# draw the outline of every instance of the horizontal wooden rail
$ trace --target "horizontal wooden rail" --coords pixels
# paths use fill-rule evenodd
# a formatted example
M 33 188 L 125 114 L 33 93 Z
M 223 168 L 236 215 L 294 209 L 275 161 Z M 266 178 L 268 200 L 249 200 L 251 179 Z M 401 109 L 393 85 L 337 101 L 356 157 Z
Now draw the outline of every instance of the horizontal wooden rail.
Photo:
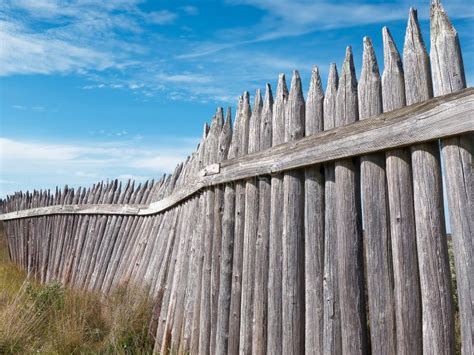
M 319 133 L 300 140 L 279 145 L 266 150 L 206 167 L 195 182 L 178 190 L 169 196 L 148 206 L 128 205 L 58 205 L 11 212 L 0 215 L 0 220 L 7 220 L 38 216 L 60 214 L 103 214 L 126 215 L 150 215 L 159 213 L 172 207 L 206 187 L 263 175 L 267 175 L 334 160 L 407 146 L 451 136 L 474 132 L 474 88 L 469 88 L 459 92 L 442 96 L 420 103 L 382 114 L 376 117 Z

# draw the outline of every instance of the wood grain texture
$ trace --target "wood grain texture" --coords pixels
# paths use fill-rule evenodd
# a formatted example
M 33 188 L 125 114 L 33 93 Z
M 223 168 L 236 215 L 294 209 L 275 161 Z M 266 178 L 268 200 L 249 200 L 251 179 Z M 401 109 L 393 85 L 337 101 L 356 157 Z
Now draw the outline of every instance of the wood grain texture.
M 218 304 L 218 308 L 216 332 L 216 353 L 223 354 L 227 353 L 229 325 L 229 315 L 231 295 L 233 254 L 233 239 L 235 223 L 234 224 L 235 206 L 235 189 L 233 183 L 225 184 L 224 191 L 222 225 L 222 235 L 220 261 L 220 267 Z M 223 161 L 227 156 L 232 138 L 232 131 L 231 112 L 229 107 L 227 112 L 227 116 L 219 141 L 220 150 L 222 154 Z
M 416 239 L 413 198 L 413 189 L 410 152 L 409 148 L 386 151 L 386 170 L 390 219 L 391 244 L 394 278 L 394 301 L 396 329 L 397 352 L 401 354 L 422 354 L 421 302 Z M 404 75 L 401 59 L 399 53 L 388 29 L 384 26 L 383 31 L 384 55 L 384 71 L 382 75 L 382 89 L 383 107 L 384 113 L 406 106 Z
M 201 236 L 203 240 L 204 255 L 202 275 L 201 290 L 200 320 L 199 333 L 199 353 L 209 353 L 210 349 L 211 321 L 211 293 L 212 253 L 214 238 L 214 225 L 216 222 L 214 212 L 215 192 L 212 187 L 204 191 L 206 201 L 205 210 L 205 228 Z M 217 162 L 218 148 L 218 140 L 222 127 L 217 116 L 215 116 L 212 121 L 206 144 L 206 151 L 207 157 L 205 161 L 204 166 Z
M 474 187 L 473 168 L 474 138 L 472 134 L 441 140 L 441 154 L 444 161 L 448 203 L 455 262 L 461 325 L 462 354 L 474 354 L 474 265 L 473 261 L 474 251 L 473 243 L 474 227 Z M 459 40 L 457 32 L 451 23 L 440 1 L 432 1 L 430 15 L 431 59 L 434 95 L 439 96 L 464 89 L 466 85 L 463 62 Z
M 385 154 L 379 153 L 360 157 L 362 212 L 366 246 L 367 288 L 368 298 L 371 344 L 371 351 L 380 354 L 396 354 L 396 342 L 393 285 L 392 258 L 391 249 L 387 189 L 385 173 Z M 359 116 L 360 121 L 382 113 L 382 98 L 381 79 L 373 46 L 369 37 L 364 37 L 363 44 L 363 56 L 361 76 L 358 84 Z
M 261 175 L 274 174 L 284 171 L 349 157 L 413 145 L 418 143 L 461 134 L 469 134 L 474 131 L 474 122 L 468 119 L 474 110 L 474 88 L 468 88 L 459 92 L 432 99 L 345 126 L 322 132 L 293 142 L 289 142 L 261 152 L 247 155 L 241 158 L 231 158 L 220 164 L 220 173 L 209 176 L 204 176 L 190 184 L 176 190 L 170 195 L 148 205 L 133 206 L 125 205 L 85 205 L 79 206 L 55 205 L 43 208 L 28 209 L 9 212 L 0 215 L 0 220 L 6 220 L 46 215 L 69 214 L 79 214 L 102 215 L 106 214 L 143 215 L 151 215 L 166 211 L 206 187 Z M 352 143 L 357 140 L 358 146 Z
M 304 317 L 305 349 L 305 354 L 323 354 L 323 325 L 324 307 L 323 288 L 324 266 L 324 172 L 321 164 L 304 169 L 304 265 L 305 313 Z M 311 80 L 306 102 L 305 117 L 305 135 L 308 136 L 323 131 L 323 109 L 324 95 L 318 67 L 314 66 L 312 73 Z
M 256 354 L 265 354 L 267 345 L 268 291 L 268 271 L 270 228 L 271 186 L 271 178 L 268 176 L 258 177 L 258 185 L 259 197 L 258 204 L 259 208 L 255 256 L 255 270 L 253 318 L 252 352 Z M 272 140 L 272 131 L 273 97 L 270 85 L 266 83 L 266 91 L 262 111 L 259 130 L 260 137 L 259 150 L 271 148 Z
M 270 237 L 269 244 L 268 308 L 267 352 L 274 354 L 282 354 L 282 245 L 283 225 L 281 217 L 283 210 L 282 202 L 283 198 L 283 176 L 280 174 L 271 175 Z M 273 108 L 272 135 L 272 146 L 284 143 L 284 133 L 286 117 L 286 107 L 288 99 L 288 91 L 284 74 L 279 75 L 276 98 Z
M 367 352 L 367 329 L 364 287 L 363 254 L 360 201 L 359 170 L 356 162 L 352 158 L 335 161 L 336 207 L 336 217 L 338 272 L 338 281 L 341 316 L 342 353 L 353 354 L 363 354 Z M 346 53 L 338 88 L 336 102 L 336 125 L 340 126 L 349 124 L 358 120 L 358 109 L 357 84 L 351 47 L 347 47 Z
M 324 216 L 325 220 L 324 233 L 324 261 L 323 294 L 324 305 L 323 314 L 323 354 L 342 354 L 342 346 L 340 318 L 340 311 L 338 289 L 338 280 L 337 267 L 338 263 L 337 254 L 337 248 L 335 192 L 335 170 L 334 163 L 324 163 Z M 339 81 L 336 64 L 332 63 L 329 69 L 327 84 L 323 105 L 323 125 L 325 131 L 335 127 L 337 89 Z
M 251 354 L 252 350 L 252 341 L 253 319 L 254 295 L 255 257 L 255 252 L 258 223 L 258 186 L 256 178 L 251 178 L 245 182 L 245 206 L 243 250 L 242 273 L 242 291 L 240 315 L 241 313 L 239 348 L 239 354 Z M 248 153 L 259 151 L 260 132 L 259 128 L 262 108 L 262 100 L 260 90 L 257 90 L 252 114 L 248 100 L 248 92 L 244 97 L 244 105 L 245 115 L 249 116 L 249 142 Z
M 282 278 L 282 319 L 283 325 L 282 350 L 283 354 L 301 354 L 304 350 L 304 239 L 304 176 L 301 170 L 284 172 L 283 183 L 283 239 L 282 243 L 283 255 Z M 293 141 L 304 137 L 305 111 L 305 103 L 302 90 L 301 80 L 298 72 L 294 70 L 287 106 L 287 122 L 285 134 L 285 141 Z
M 439 353 L 450 354 L 454 352 L 454 326 L 451 289 L 451 278 L 448 259 L 444 212 L 443 208 L 441 170 L 438 144 L 435 142 L 411 147 L 414 194 L 414 205 L 421 290 L 422 310 L 423 353 Z M 405 90 L 408 105 L 430 99 L 433 96 L 430 65 L 419 27 L 416 10 L 410 9 L 404 48 Z
M 215 192 L 214 211 L 214 224 L 212 250 L 211 281 L 211 323 L 210 346 L 210 353 L 215 353 L 216 347 L 217 319 L 218 317 L 218 302 L 219 294 L 221 254 L 222 242 L 222 222 L 224 203 L 224 185 L 219 185 L 214 188 Z M 219 134 L 217 142 L 217 154 L 216 161 L 218 163 L 227 158 L 227 153 L 231 137 L 228 127 L 225 127 L 223 108 L 219 107 L 216 112 L 216 116 L 219 126 Z
M 245 223 L 245 191 L 246 189 L 245 182 L 240 181 L 235 184 L 235 213 L 234 218 L 235 220 L 232 277 L 231 298 L 229 325 L 228 354 L 235 354 L 239 353 L 240 337 L 241 305 L 242 285 L 243 250 Z M 249 123 L 250 113 L 248 92 L 243 95 L 239 101 L 239 106 L 236 115 L 233 138 L 230 150 L 233 156 L 239 157 L 248 153 L 248 143 Z

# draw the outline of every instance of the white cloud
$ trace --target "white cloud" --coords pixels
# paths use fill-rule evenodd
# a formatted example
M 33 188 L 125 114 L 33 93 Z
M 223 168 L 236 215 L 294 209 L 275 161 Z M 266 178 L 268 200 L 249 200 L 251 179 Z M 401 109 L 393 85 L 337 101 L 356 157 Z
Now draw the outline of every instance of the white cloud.
M 0 141 L 0 165 L 1 169 L 0 196 L 21 189 L 32 189 L 49 188 L 66 183 L 72 186 L 89 185 L 99 179 L 104 179 L 116 176 L 122 179 L 127 179 L 133 176 L 138 180 L 144 180 L 149 177 L 156 177 L 163 173 L 171 173 L 179 163 L 185 160 L 196 148 L 197 138 L 186 138 L 164 137 L 158 140 L 160 144 L 150 147 L 142 146 L 136 147 L 136 140 L 121 142 L 106 142 L 92 143 L 86 142 L 75 144 L 37 142 L 20 140 L 2 137 Z M 118 131 L 122 134 L 129 134 L 125 131 Z
M 114 61 L 109 54 L 90 48 L 78 46 L 56 38 L 52 38 L 46 34 L 38 34 L 29 32 L 26 28 L 3 21 L 0 21 L 0 61 L 0 75 L 25 74 L 48 74 L 56 72 L 67 72 L 91 69 L 103 70 L 114 65 Z
M 182 73 L 184 74 L 159 74 L 156 76 L 157 80 L 166 82 L 179 83 L 207 83 L 211 82 L 211 78 L 208 77 L 203 75 L 187 73 Z
M 146 14 L 145 19 L 149 22 L 154 24 L 163 25 L 169 24 L 174 22 L 178 16 L 178 15 L 172 12 L 165 10 L 161 10 L 163 11 L 157 11 Z
M 138 60 L 130 60 L 138 54 L 146 53 L 148 49 L 135 37 L 131 42 L 127 36 L 133 36 L 144 31 L 143 27 L 146 23 L 159 24 L 171 24 L 179 15 L 166 10 L 147 13 L 138 8 L 139 0 L 115 0 L 100 2 L 95 2 L 80 0 L 6 0 L 0 15 L 0 75 L 27 74 L 43 74 L 77 72 L 84 75 L 91 71 L 103 71 L 110 68 L 123 69 L 131 65 L 142 64 Z
M 198 15 L 199 11 L 197 7 L 188 5 L 190 6 L 185 6 L 181 7 L 181 11 L 182 10 L 188 15 L 193 16 Z

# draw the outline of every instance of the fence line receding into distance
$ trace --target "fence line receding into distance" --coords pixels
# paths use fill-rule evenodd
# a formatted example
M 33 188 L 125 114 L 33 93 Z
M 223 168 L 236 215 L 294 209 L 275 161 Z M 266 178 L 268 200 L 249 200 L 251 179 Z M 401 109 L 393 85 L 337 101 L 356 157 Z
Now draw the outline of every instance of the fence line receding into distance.
M 106 292 L 123 283 L 146 285 L 155 305 L 150 326 L 157 353 L 226 354 L 455 354 L 455 312 L 459 306 L 462 354 L 474 354 L 474 281 L 473 252 L 474 220 L 473 138 L 474 126 L 474 89 L 467 88 L 458 36 L 439 1 L 432 1 L 430 17 L 430 54 L 425 47 L 415 9 L 410 9 L 402 55 L 387 28 L 382 29 L 384 57 L 382 74 L 370 38 L 363 39 L 362 71 L 357 79 L 352 50 L 348 46 L 340 73 L 332 63 L 325 91 L 317 67 L 313 69 L 307 97 L 303 96 L 301 79 L 295 70 L 288 91 L 285 75 L 280 75 L 275 96 L 267 83 L 264 95 L 258 90 L 252 105 L 248 92 L 239 98 L 233 126 L 230 110 L 218 109 L 209 126 L 206 122 L 199 147 L 172 174 L 137 186 L 131 181 L 123 185 L 117 181 L 103 182 L 87 188 L 17 193 L 0 202 L 11 260 L 42 282 L 60 281 L 68 286 Z M 453 300 L 444 212 L 449 211 L 457 285 L 457 305 Z M 447 204 L 443 202 L 443 178 Z

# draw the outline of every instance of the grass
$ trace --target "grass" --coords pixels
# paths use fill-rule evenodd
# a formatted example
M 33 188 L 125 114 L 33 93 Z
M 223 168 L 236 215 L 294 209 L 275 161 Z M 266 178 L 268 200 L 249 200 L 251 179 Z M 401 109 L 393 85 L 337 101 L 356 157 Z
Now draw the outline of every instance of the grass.
M 0 225 L 0 354 L 28 354 L 32 353 L 55 354 L 151 354 L 153 349 L 153 340 L 148 335 L 148 326 L 152 312 L 152 305 L 143 289 L 119 287 L 110 295 L 106 297 L 96 293 L 67 289 L 56 283 L 41 285 L 25 276 L 27 275 L 9 261 L 8 253 L 2 227 Z

